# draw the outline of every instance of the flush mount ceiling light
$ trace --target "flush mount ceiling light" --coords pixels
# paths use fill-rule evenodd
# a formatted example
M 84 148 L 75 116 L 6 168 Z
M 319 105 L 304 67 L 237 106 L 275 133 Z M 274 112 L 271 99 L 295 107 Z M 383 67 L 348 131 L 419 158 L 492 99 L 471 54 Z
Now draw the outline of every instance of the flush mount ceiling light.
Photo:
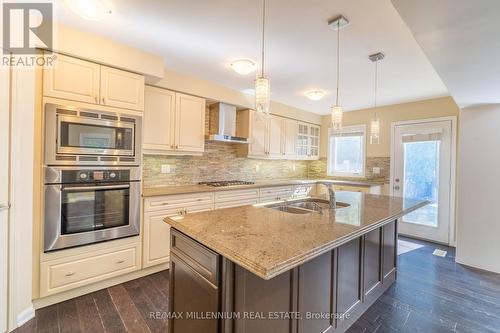
M 100 20 L 111 14 L 112 12 L 111 8 L 107 2 L 103 0 L 65 0 L 70 9 L 80 16 L 88 20 Z
M 261 60 L 261 70 L 257 77 L 255 81 L 255 109 L 260 113 L 269 114 L 270 98 L 270 84 L 269 80 L 265 75 L 264 71 L 265 59 L 265 29 L 266 7 L 266 0 L 263 0 L 262 25 L 262 37 Z
M 243 75 L 247 75 L 254 71 L 256 68 L 256 63 L 253 61 L 249 59 L 240 59 L 233 61 L 230 65 L 233 70 L 237 73 Z
M 310 90 L 305 93 L 306 97 L 311 100 L 316 101 L 321 100 L 326 94 L 327 93 L 323 90 Z
M 340 78 L 340 30 L 349 24 L 349 21 L 343 16 L 341 15 L 329 21 L 328 23 L 333 29 L 337 31 L 337 61 L 336 65 L 337 69 L 336 74 L 336 101 L 335 105 L 331 109 L 331 127 L 333 131 L 339 131 L 342 127 L 343 110 L 339 102 Z
M 375 65 L 374 96 L 374 108 L 375 110 L 374 117 L 371 121 L 370 128 L 370 144 L 379 144 L 380 136 L 380 119 L 378 118 L 376 110 L 377 106 L 378 82 L 378 62 L 382 60 L 386 56 L 380 52 L 375 54 L 370 55 L 369 58 Z

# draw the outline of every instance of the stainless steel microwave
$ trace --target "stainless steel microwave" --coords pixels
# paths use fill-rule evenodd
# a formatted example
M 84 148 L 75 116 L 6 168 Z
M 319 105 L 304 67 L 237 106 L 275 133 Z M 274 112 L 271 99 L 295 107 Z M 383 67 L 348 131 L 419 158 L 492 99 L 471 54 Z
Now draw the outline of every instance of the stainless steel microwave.
M 141 138 L 142 116 L 113 112 L 50 104 L 45 104 L 45 165 L 139 165 L 141 157 Z

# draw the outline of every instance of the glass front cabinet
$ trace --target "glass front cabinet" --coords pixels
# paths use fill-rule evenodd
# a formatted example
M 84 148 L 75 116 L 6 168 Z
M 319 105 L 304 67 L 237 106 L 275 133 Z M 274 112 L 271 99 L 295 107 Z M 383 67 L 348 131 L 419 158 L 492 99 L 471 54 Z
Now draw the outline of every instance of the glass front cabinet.
M 298 125 L 297 146 L 297 158 L 304 160 L 312 160 L 319 159 L 320 126 L 304 123 L 300 123 L 300 121 Z

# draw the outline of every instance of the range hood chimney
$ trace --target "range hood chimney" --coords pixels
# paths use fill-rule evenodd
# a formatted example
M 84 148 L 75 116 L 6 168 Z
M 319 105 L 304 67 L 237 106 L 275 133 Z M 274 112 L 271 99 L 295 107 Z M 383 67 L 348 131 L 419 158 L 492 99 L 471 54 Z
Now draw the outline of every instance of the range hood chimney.
M 211 104 L 209 108 L 209 134 L 208 139 L 214 141 L 247 144 L 249 143 L 248 138 L 240 137 L 236 136 L 236 106 L 222 103 Z

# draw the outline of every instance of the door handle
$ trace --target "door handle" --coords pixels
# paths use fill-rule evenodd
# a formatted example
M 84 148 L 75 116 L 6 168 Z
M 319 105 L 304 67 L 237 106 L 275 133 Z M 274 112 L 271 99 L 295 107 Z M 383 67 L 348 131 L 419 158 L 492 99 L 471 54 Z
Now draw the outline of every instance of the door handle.
M 103 185 L 101 186 L 85 186 L 69 187 L 65 187 L 61 190 L 66 191 L 82 191 L 103 190 L 110 190 L 129 189 L 131 185 Z
M 10 209 L 11 205 L 12 204 L 8 203 L 6 204 L 0 204 L 0 211 L 6 210 Z

